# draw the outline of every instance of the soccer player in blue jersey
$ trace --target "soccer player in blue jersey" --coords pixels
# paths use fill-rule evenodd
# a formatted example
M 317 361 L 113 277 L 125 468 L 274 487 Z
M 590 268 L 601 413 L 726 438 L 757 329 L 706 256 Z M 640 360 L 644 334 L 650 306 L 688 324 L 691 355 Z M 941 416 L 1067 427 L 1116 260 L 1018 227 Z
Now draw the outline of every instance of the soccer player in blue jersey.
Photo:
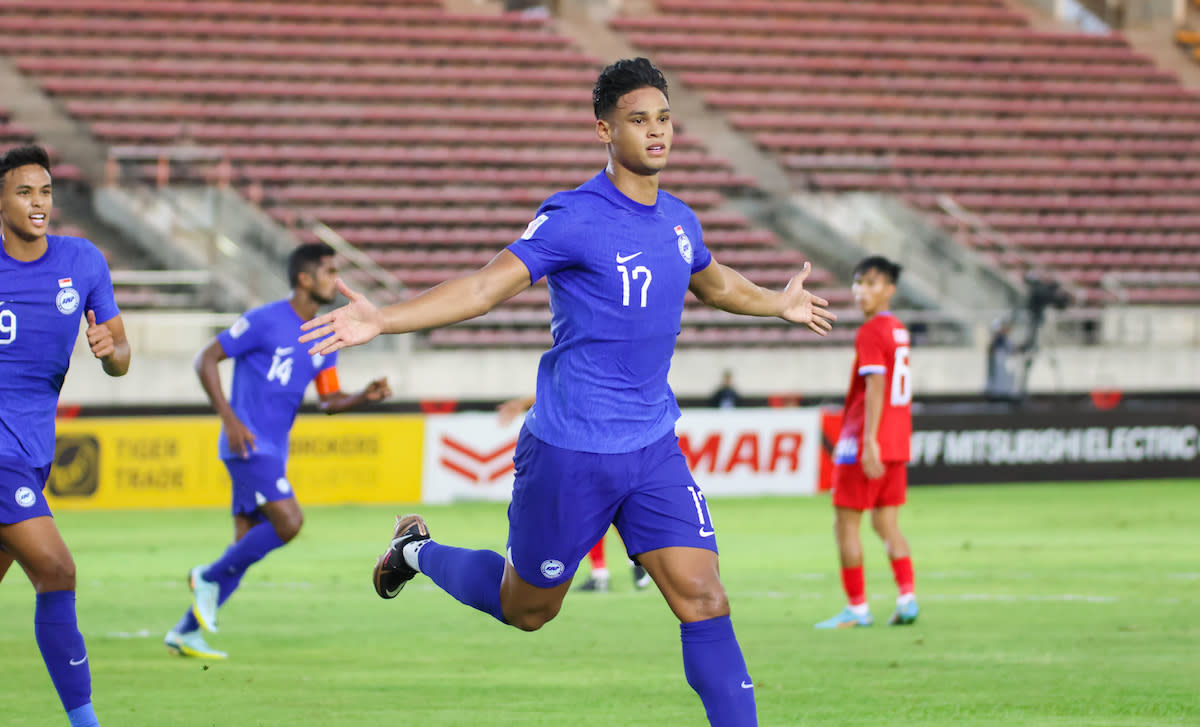
M 219 334 L 197 357 L 194 365 L 201 383 L 223 423 L 218 450 L 233 482 L 232 503 L 235 542 L 212 564 L 194 567 L 188 575 L 194 604 L 164 638 L 167 649 L 179 655 L 218 659 L 228 655 L 207 646 L 200 629 L 217 632 L 217 608 L 231 596 L 249 567 L 296 537 L 302 527 L 303 515 L 286 476 L 289 434 L 309 383 L 316 381 L 321 410 L 332 415 L 384 399 L 391 394 L 385 378 L 377 379 L 356 395 L 341 392 L 336 370 L 337 355 L 306 354 L 297 344 L 301 324 L 315 316 L 321 306 L 335 301 L 335 249 L 318 243 L 297 246 L 288 259 L 288 273 L 292 291 L 290 297 L 250 310 L 229 329 Z M 217 364 L 228 357 L 235 360 L 231 402 L 224 395 Z
M 688 289 L 710 306 L 741 314 L 780 317 L 824 335 L 833 320 L 825 301 L 802 289 L 809 264 L 781 291 L 763 290 L 710 256 L 696 215 L 682 201 L 660 190 L 658 174 L 666 165 L 674 133 L 664 77 L 647 59 L 620 60 L 603 70 L 593 90 L 596 137 L 608 149 L 608 167 L 580 187 L 550 196 L 521 236 L 478 271 L 440 285 L 411 300 L 379 309 L 338 281 L 351 304 L 302 325 L 312 353 L 328 354 L 386 333 L 401 333 L 451 324 L 480 315 L 546 276 L 549 283 L 554 345 L 540 360 L 535 402 L 519 437 L 506 557 L 492 551 L 455 548 L 431 541 L 425 522 L 416 514 L 399 518 L 389 547 L 377 562 L 374 578 L 378 594 L 391 599 L 419 571 L 460 601 L 522 630 L 536 631 L 558 613 L 580 560 L 613 523 L 631 555 L 644 565 L 680 622 L 685 676 L 702 701 L 711 726 L 738 727 L 757 724 L 753 685 L 732 628 L 728 599 L 719 577 L 715 532 L 703 493 L 693 480 L 673 429 L 680 412 L 666 380 Z
M 76 571 L 74 561 L 58 530 L 43 492 L 55 452 L 55 414 L 82 318 L 86 317 L 89 348 L 109 376 L 123 376 L 128 370 L 131 354 L 120 313 L 115 303 L 109 269 L 103 254 L 86 239 L 46 234 L 54 199 L 47 151 L 34 145 L 12 148 L 0 158 L 0 232 L 4 234 L 0 262 L 0 580 L 15 560 L 24 569 L 36 590 L 35 639 L 72 727 L 99 725 L 91 701 L 91 679 L 86 648 L 77 625 L 75 602 Z

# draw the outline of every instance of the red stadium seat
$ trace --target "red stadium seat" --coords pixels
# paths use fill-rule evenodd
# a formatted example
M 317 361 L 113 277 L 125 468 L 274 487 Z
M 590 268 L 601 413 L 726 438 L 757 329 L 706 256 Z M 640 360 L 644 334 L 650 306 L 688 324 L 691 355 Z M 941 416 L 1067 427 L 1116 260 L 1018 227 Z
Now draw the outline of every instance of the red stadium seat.
M 1099 271 L 1116 263 L 1151 270 L 1195 265 L 1200 242 L 1200 169 L 1193 162 L 1200 150 L 1200 96 L 1132 50 L 1121 36 L 1037 32 L 1002 0 L 838 3 L 827 0 L 658 0 L 658 14 L 617 18 L 611 26 L 667 67 L 785 167 L 799 190 L 838 192 L 866 191 L 897 195 L 969 244 L 1020 270 L 1032 258 L 1055 269 L 1074 270 L 1081 285 L 1097 285 Z M 968 233 L 938 205 L 940 197 L 950 197 L 1008 238 L 1008 247 L 997 246 L 995 238 Z M 1144 300 L 1169 301 L 1178 291 L 1158 296 L 1147 287 Z M 1106 298 L 1102 291 L 1087 298 L 1096 303 Z

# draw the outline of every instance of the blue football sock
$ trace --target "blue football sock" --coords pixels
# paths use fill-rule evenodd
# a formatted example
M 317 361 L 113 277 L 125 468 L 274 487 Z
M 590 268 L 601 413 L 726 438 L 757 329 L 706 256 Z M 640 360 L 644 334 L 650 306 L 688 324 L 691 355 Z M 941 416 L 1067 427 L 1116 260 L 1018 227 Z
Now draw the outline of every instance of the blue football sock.
M 502 623 L 506 623 L 501 609 L 500 588 L 505 566 L 504 556 L 489 550 L 473 550 L 443 545 L 429 540 L 417 554 L 421 572 L 425 574 L 436 584 L 459 601 L 478 610 L 491 615 Z
M 211 564 L 201 575 L 206 581 L 219 582 L 226 576 L 243 573 L 252 565 L 262 559 L 273 550 L 286 544 L 280 539 L 270 522 L 264 521 L 253 527 L 238 541 L 230 545 L 219 559 Z
M 680 627 L 685 674 L 689 685 L 701 696 L 711 727 L 755 727 L 757 721 L 753 682 L 749 676 L 729 615 L 697 622 L 682 623 Z
M 218 579 L 219 591 L 218 606 L 223 605 L 237 588 L 244 573 L 244 571 L 233 573 L 226 573 Z M 173 630 L 182 635 L 199 629 L 200 627 L 190 606 L 177 623 Z
M 37 594 L 35 614 L 35 637 L 48 671 L 65 710 L 69 713 L 90 706 L 91 698 L 91 680 L 86 648 L 83 638 L 77 627 L 74 591 L 56 591 Z M 92 714 L 92 722 L 83 722 L 79 724 L 96 724 Z
M 68 712 L 68 717 L 72 727 L 100 727 L 100 724 L 95 714 L 92 704 L 89 703 Z

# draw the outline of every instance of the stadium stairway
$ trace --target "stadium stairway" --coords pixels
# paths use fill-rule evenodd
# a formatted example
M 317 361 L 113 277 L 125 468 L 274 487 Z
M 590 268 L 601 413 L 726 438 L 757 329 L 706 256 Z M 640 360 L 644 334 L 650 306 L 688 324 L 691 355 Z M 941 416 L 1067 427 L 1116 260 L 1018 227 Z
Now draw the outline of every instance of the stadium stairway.
M 153 265 L 134 243 L 118 229 L 104 223 L 93 212 L 88 182 L 79 165 L 65 162 L 66 154 L 42 134 L 35 134 L 32 127 L 17 116 L 30 117 L 30 110 L 39 107 L 39 100 L 4 95 L 13 108 L 0 108 L 0 150 L 31 143 L 41 143 L 50 151 L 55 192 L 55 207 L 52 213 L 51 229 L 54 234 L 84 237 L 96 244 L 104 254 L 113 272 L 116 302 L 122 310 L 180 308 L 193 306 L 197 299 L 195 287 L 190 281 L 182 284 L 149 284 L 145 281 L 154 277 Z M 4 59 L 0 59 L 0 88 L 10 93 L 20 86 L 5 78 Z M 81 146 L 68 144 L 71 149 L 78 150 Z
M 497 249 L 518 236 L 542 199 L 557 190 L 578 185 L 604 166 L 603 150 L 591 139 L 590 88 L 600 63 L 548 20 L 514 15 L 458 15 L 432 0 L 399 3 L 260 0 L 49 0 L 34 11 L 16 0 L 0 0 L 0 24 L 16 66 L 109 148 L 209 151 L 230 165 L 233 186 L 304 241 L 316 239 L 315 227 L 322 222 L 392 272 L 412 292 L 486 263 Z M 762 285 L 782 287 L 806 257 L 729 205 L 730 196 L 762 194 L 756 178 L 741 174 L 731 161 L 714 156 L 686 125 L 679 133 L 664 184 L 697 210 L 714 253 Z M 487 317 L 427 337 L 433 346 L 543 346 L 549 342 L 546 287 L 541 283 Z M 777 323 L 696 314 L 700 303 L 689 299 L 681 344 L 787 345 L 820 341 L 808 331 Z M 817 271 L 809 284 L 844 309 L 850 305 L 849 291 L 826 271 Z M 211 158 L 170 169 L 192 181 L 211 180 L 216 170 Z M 125 163 L 125 172 L 149 181 L 162 172 L 158 164 Z M 847 325 L 825 341 L 844 342 L 854 333 Z

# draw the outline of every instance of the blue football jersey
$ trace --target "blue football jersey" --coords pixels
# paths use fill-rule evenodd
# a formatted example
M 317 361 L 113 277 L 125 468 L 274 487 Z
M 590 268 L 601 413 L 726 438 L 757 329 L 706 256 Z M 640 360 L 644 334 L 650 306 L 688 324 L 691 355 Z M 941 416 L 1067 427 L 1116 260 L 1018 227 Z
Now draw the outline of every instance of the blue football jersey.
M 303 321 L 287 299 L 266 304 L 250 311 L 217 337 L 226 355 L 235 360 L 230 403 L 237 416 L 255 436 L 255 453 L 287 459 L 290 432 L 307 388 L 320 372 L 336 365 L 337 352 L 324 356 L 307 354 L 307 347 L 298 343 Z M 219 452 L 222 460 L 238 457 L 230 449 L 223 429 L 219 439 Z
M 37 468 L 51 463 L 55 449 L 55 417 L 60 393 L 83 318 L 88 310 L 94 311 L 97 323 L 105 323 L 120 314 L 114 299 L 109 267 L 102 253 L 87 239 L 47 234 L 48 251 L 36 261 L 24 262 L 10 258 L 0 245 L 0 457 L 20 459 Z
M 656 204 L 647 206 L 626 197 L 602 172 L 576 189 L 555 194 L 544 202 L 521 238 L 507 247 L 528 267 L 532 281 L 548 278 L 554 346 L 540 358 L 535 405 L 526 418 L 526 425 L 539 440 L 562 448 L 599 453 L 631 452 L 653 443 L 672 430 L 680 413 L 667 379 L 691 275 L 704 269 L 711 261 L 696 215 L 685 203 L 660 190 Z

